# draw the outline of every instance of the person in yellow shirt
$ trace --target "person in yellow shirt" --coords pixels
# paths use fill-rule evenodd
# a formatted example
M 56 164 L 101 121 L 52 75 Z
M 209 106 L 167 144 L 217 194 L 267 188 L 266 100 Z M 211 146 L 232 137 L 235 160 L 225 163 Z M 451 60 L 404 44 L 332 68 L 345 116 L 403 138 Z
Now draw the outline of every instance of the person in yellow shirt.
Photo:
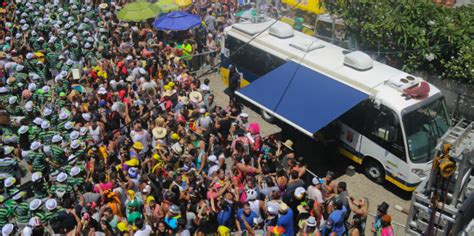
M 186 64 L 187 68 L 191 68 L 191 64 L 193 56 L 193 48 L 191 44 L 188 39 L 185 39 L 181 47 L 183 53 L 182 57 L 184 60 Z

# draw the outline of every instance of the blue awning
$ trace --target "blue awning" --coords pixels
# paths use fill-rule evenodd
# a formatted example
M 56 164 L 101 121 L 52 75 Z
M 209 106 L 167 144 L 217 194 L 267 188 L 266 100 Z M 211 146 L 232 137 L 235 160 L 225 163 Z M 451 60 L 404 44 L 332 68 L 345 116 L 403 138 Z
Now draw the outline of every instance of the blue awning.
M 236 92 L 238 96 L 262 109 L 266 110 L 270 114 L 291 125 L 308 135 L 312 136 L 316 132 L 362 101 L 368 98 L 368 95 L 356 89 L 346 85 L 325 75 L 308 68 L 303 65 L 298 66 L 296 62 L 290 61 L 264 75 L 249 85 Z

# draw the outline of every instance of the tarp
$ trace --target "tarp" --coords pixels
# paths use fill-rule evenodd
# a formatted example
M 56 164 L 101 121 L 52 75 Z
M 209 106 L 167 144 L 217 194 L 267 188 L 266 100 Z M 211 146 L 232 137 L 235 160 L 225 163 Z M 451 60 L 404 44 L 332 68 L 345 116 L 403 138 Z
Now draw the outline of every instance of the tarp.
M 237 91 L 236 94 L 245 100 L 264 110 L 284 122 L 311 136 L 316 132 L 362 101 L 367 99 L 368 95 L 358 90 L 302 65 L 298 66 L 297 62 L 289 61 L 272 71 L 264 75 L 249 85 Z

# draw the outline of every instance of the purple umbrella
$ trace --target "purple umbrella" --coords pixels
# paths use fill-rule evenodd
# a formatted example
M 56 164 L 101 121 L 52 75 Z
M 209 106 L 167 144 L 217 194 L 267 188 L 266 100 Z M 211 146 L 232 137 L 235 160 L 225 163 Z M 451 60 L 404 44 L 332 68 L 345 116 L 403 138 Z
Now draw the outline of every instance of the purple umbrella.
M 186 30 L 200 25 L 201 24 L 201 20 L 199 16 L 187 13 L 188 12 L 180 11 L 176 11 L 167 14 L 157 19 L 153 24 L 156 29 L 161 30 L 166 30 L 175 31 Z

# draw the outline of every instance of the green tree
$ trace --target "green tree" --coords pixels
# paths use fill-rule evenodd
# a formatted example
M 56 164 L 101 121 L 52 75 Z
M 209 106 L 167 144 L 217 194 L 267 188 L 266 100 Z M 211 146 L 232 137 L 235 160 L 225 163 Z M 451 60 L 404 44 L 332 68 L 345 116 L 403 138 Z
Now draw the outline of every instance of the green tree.
M 360 50 L 377 55 L 379 60 L 393 66 L 409 72 L 420 71 L 428 71 L 438 75 L 444 79 L 452 79 L 474 85 L 474 4 L 455 8 L 449 8 L 435 4 L 427 0 L 380 0 L 376 1 L 366 0 L 325 0 L 324 4 L 331 13 L 343 18 L 347 29 L 357 41 Z

